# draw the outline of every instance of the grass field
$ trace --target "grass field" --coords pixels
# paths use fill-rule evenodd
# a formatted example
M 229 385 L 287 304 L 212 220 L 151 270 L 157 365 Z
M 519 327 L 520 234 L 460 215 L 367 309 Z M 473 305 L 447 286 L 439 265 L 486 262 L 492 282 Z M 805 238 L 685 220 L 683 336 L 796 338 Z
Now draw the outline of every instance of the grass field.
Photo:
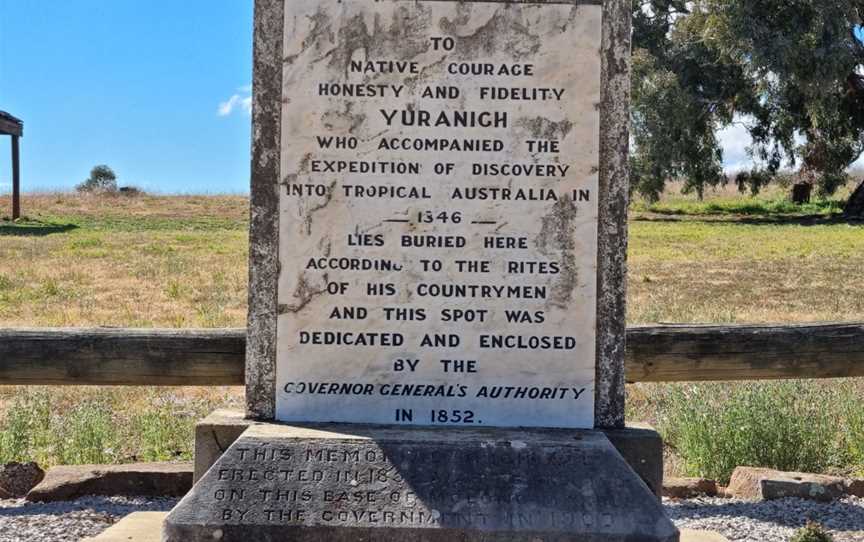
M 65 194 L 28 195 L 24 201 L 25 221 L 0 221 L 0 326 L 39 326 L 229 327 L 245 325 L 248 201 L 240 196 L 100 197 Z M 837 219 L 838 202 L 821 201 L 799 210 L 774 193 L 755 199 L 720 192 L 700 202 L 691 197 L 670 196 L 653 205 L 634 202 L 630 225 L 629 322 L 633 324 L 664 322 L 794 322 L 824 320 L 864 320 L 864 245 L 864 226 Z M 188 457 L 191 449 L 190 431 L 193 421 L 215 405 L 238 402 L 238 390 L 90 389 L 25 389 L 0 387 L 4 434 L 0 439 L 0 460 L 33 456 L 46 463 L 80 462 L 88 453 L 74 453 L 48 437 L 72 418 L 104 429 L 92 442 L 119 442 L 103 460 Z M 688 402 L 685 396 L 676 397 L 676 386 L 638 386 L 630 388 L 632 415 L 662 424 L 665 415 Z M 10 201 L 0 196 L 0 217 Z M 151 429 L 139 432 L 118 429 L 145 426 Z M 824 383 L 811 384 L 833 395 Z M 157 423 L 166 413 L 173 423 Z M 173 442 L 169 447 L 156 446 L 157 441 Z M 57 409 L 57 404 L 70 404 L 70 409 Z M 9 444 L 24 439 L 28 446 Z M 148 425 L 140 416 L 157 420 Z M 84 450 L 97 445 L 74 445 Z

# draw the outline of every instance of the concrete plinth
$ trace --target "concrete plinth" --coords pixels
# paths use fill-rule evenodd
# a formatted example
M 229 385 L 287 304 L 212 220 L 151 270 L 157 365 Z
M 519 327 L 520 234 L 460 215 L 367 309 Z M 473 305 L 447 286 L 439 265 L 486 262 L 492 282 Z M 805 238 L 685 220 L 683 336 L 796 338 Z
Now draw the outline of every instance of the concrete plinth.
M 91 538 L 86 538 L 81 542 L 160 542 L 161 538 L 160 531 L 167 512 L 135 512 L 128 515 L 99 535 Z
M 84 539 L 84 542 L 161 542 L 161 526 L 168 512 L 137 512 L 131 514 L 96 537 Z M 681 529 L 680 534 L 680 542 L 729 542 L 726 538 L 715 532 L 697 530 Z
M 627 428 L 603 431 L 628 464 L 643 480 L 659 499 L 663 483 L 663 445 L 661 436 L 650 425 L 637 423 L 628 423 Z M 218 409 L 196 424 L 195 437 L 194 479 L 196 483 L 204 474 L 247 428 L 260 423 L 245 418 L 242 411 L 228 409 Z
M 337 425 L 310 427 L 263 424 L 247 428 L 169 515 L 163 529 L 163 542 L 280 540 L 296 542 L 347 541 L 402 542 L 406 541 L 609 542 L 677 542 L 680 537 L 655 497 L 601 432 L 540 429 L 526 430 L 369 427 Z

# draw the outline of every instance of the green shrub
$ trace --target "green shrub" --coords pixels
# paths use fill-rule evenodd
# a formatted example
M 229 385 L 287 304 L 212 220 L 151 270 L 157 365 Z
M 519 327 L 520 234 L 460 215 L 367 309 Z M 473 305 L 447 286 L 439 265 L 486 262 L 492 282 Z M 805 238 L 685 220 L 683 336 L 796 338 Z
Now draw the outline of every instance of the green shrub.
M 671 386 L 659 409 L 658 423 L 666 441 L 681 457 L 687 475 L 713 478 L 726 483 L 735 467 L 741 465 L 769 467 L 782 470 L 821 472 L 843 465 L 849 457 L 841 416 L 844 408 L 862 412 L 860 402 L 851 400 L 855 407 L 845 403 L 852 397 L 831 386 L 798 381 L 774 383 L 682 385 Z
M 806 526 L 798 530 L 790 541 L 791 542 L 834 542 L 833 537 L 822 528 L 818 523 L 808 522 Z

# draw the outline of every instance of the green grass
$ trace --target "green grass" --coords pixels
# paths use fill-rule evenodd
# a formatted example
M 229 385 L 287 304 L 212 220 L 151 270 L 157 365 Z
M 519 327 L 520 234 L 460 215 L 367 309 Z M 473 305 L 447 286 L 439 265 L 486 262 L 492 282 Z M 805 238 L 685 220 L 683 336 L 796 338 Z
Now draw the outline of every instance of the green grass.
M 852 424 L 859 424 L 864 414 L 860 383 L 852 380 L 842 381 L 788 381 L 782 382 L 651 386 L 655 396 L 650 406 L 655 410 L 656 422 L 665 442 L 681 459 L 680 469 L 684 475 L 712 478 L 726 484 L 735 467 L 741 465 L 768 467 L 786 471 L 864 474 L 864 458 L 861 454 L 861 427 L 850 431 Z

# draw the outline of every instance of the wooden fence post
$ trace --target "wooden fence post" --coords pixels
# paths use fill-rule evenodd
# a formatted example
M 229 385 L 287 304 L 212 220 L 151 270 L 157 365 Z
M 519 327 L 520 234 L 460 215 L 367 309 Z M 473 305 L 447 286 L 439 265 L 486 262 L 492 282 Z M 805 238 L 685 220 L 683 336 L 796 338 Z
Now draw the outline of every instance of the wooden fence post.
M 20 205 L 20 173 L 19 150 L 19 136 L 15 135 L 11 135 L 12 155 L 12 219 L 17 220 L 20 216 L 21 212 Z

